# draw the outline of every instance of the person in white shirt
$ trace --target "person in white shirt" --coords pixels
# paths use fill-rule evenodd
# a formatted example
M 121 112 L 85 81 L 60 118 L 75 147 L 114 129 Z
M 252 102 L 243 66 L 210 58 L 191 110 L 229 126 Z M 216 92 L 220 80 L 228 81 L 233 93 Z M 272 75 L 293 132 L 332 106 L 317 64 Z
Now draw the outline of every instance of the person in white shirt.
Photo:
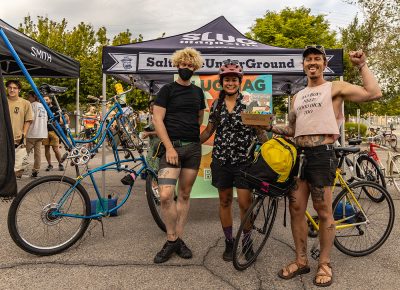
M 31 177 L 37 177 L 38 173 L 40 169 L 41 159 L 41 150 L 42 140 L 48 136 L 48 132 L 47 125 L 48 117 L 44 107 L 39 101 L 38 98 L 33 91 L 28 93 L 28 99 L 31 104 L 33 113 L 33 120 L 30 126 L 27 134 L 26 145 L 27 152 L 30 153 L 33 149 L 34 153 L 34 165 L 32 169 Z

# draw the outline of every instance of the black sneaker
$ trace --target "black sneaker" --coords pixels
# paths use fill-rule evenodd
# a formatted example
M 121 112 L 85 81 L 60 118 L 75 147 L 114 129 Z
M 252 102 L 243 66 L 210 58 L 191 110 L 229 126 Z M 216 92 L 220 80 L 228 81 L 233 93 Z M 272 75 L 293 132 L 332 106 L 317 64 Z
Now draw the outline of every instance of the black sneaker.
M 64 167 L 63 164 L 59 163 L 58 167 L 59 171 L 64 171 Z
M 175 242 L 171 242 L 167 241 L 164 245 L 160 252 L 157 253 L 154 259 L 154 263 L 163 263 L 169 260 L 172 255 L 172 254 L 177 252 L 181 245 L 181 240 L 178 238 Z
M 191 259 L 193 255 L 192 256 L 192 252 L 186 245 L 183 241 L 184 240 L 179 239 L 180 241 L 180 246 L 176 252 L 179 256 L 180 257 L 186 259 Z
M 255 254 L 253 250 L 252 244 L 252 240 L 251 240 L 245 244 L 242 249 L 242 253 L 246 254 L 245 255 L 246 260 L 249 261 L 253 258 Z
M 31 175 L 31 177 L 36 178 L 38 176 L 38 172 L 37 171 L 33 171 Z
M 223 254 L 223 260 L 226 261 L 230 262 L 233 261 L 233 252 L 234 240 L 226 240 L 225 238 L 225 246 L 226 244 L 225 250 Z
M 46 169 L 46 171 L 49 171 L 53 169 L 53 165 L 49 164 Z

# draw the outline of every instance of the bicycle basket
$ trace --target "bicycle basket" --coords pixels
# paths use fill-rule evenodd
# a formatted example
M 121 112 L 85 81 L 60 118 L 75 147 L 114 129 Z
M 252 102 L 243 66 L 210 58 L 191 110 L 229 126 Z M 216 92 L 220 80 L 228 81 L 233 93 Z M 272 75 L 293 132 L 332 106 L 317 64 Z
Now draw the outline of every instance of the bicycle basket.
M 257 177 L 252 175 L 245 171 L 241 171 L 241 175 L 245 180 L 251 188 L 255 189 L 255 191 L 259 194 L 267 195 L 273 197 L 279 197 L 288 196 L 291 191 L 295 186 L 296 182 L 294 178 L 289 178 L 286 182 L 277 184 L 278 183 L 270 183 L 272 182 L 262 180 Z
M 135 124 L 133 114 L 124 114 L 120 116 L 119 116 L 117 120 L 119 129 L 118 127 L 120 141 L 122 145 L 123 146 L 129 149 L 137 149 L 142 148 L 144 144 L 143 142 L 138 135 Z

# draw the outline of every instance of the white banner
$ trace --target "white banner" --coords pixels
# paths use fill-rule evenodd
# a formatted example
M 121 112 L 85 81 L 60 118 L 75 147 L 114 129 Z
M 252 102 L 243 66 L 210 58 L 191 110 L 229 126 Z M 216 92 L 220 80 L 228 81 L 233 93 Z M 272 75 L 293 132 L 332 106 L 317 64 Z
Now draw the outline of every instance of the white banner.
M 234 60 L 238 60 L 243 68 L 246 74 L 257 73 L 255 74 L 264 73 L 303 73 L 303 59 L 301 54 L 257 55 L 221 55 L 203 54 L 204 65 L 197 73 L 216 73 L 224 60 L 229 59 Z M 142 72 L 176 72 L 176 68 L 172 66 L 171 58 L 172 54 L 164 53 L 139 53 L 138 68 L 136 72 L 137 60 L 137 54 L 109 53 L 110 56 L 116 63 L 106 71 L 113 72 L 121 72 L 125 73 Z M 334 73 L 328 66 L 324 72 L 327 73 Z M 327 55 L 328 63 L 333 56 Z
M 243 68 L 245 73 L 268 73 L 303 72 L 303 59 L 301 54 L 292 55 L 288 54 L 272 55 L 219 55 L 203 54 L 204 64 L 202 68 L 197 72 L 202 73 L 216 73 L 224 60 L 229 59 L 234 60 L 238 60 Z M 138 70 L 140 72 L 176 72 L 176 68 L 174 68 L 170 60 L 171 58 L 171 54 L 157 53 L 139 53 Z M 328 66 L 324 72 L 333 72 Z M 332 55 L 327 55 L 328 62 L 332 57 Z

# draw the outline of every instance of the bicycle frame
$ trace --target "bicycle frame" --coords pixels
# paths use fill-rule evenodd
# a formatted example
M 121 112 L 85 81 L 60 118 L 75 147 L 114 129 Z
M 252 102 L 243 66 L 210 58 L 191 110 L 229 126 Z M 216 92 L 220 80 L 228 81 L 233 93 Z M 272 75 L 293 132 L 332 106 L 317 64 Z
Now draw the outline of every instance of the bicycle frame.
M 110 209 L 104 207 L 102 201 L 100 204 L 102 208 L 103 212 L 88 216 L 85 216 L 73 214 L 67 214 L 60 212 L 60 210 L 68 198 L 79 184 L 81 184 L 82 180 L 89 176 L 94 187 L 98 200 L 101 200 L 101 194 L 96 182 L 93 176 L 96 172 L 107 170 L 111 170 L 120 171 L 124 170 L 130 173 L 134 173 L 138 176 L 145 171 L 151 171 L 151 174 L 156 174 L 148 165 L 144 155 L 141 154 L 139 157 L 122 160 L 119 160 L 112 162 L 106 164 L 89 171 L 84 174 L 77 177 L 75 185 L 67 190 L 60 199 L 57 203 L 57 210 L 51 214 L 55 217 L 62 216 L 75 218 L 88 219 L 95 219 L 100 218 L 105 216 L 109 216 L 110 212 L 117 210 L 122 207 L 129 197 L 131 193 L 133 185 L 129 186 L 128 192 L 122 201 L 114 207 Z M 122 168 L 121 164 L 129 162 L 140 163 L 129 169 L 127 168 Z M 142 166 L 136 171 L 135 172 L 135 168 L 140 167 L 138 166 Z
M 341 174 L 341 169 L 337 168 L 335 177 L 334 184 L 332 187 L 332 192 L 334 192 L 336 185 L 339 182 L 342 189 L 347 189 L 348 193 L 350 193 L 350 197 L 351 199 L 350 203 L 354 203 L 361 211 L 366 220 L 364 222 L 354 223 L 346 223 L 344 224 L 342 223 L 350 219 L 354 218 L 354 215 L 338 220 L 334 220 L 336 230 L 344 229 L 364 224 L 368 223 L 369 221 L 365 213 L 354 194 L 352 190 L 351 190 Z M 314 219 L 308 211 L 307 210 L 305 214 L 308 220 L 313 226 L 315 230 L 319 231 L 319 225 Z

